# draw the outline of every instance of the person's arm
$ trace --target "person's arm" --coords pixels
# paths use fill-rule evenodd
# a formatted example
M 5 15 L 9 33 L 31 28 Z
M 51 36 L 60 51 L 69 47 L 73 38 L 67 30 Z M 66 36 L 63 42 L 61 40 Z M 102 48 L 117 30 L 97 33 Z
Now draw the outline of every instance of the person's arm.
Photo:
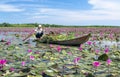
M 37 32 L 37 28 L 35 28 L 34 31 Z

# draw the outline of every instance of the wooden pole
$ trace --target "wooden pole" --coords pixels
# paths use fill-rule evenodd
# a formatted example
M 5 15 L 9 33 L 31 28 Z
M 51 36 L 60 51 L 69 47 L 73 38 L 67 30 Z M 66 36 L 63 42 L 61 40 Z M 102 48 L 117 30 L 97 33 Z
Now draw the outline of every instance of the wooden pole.
M 30 34 L 25 38 L 22 40 L 24 41 L 29 38 L 34 34 L 34 32 Z

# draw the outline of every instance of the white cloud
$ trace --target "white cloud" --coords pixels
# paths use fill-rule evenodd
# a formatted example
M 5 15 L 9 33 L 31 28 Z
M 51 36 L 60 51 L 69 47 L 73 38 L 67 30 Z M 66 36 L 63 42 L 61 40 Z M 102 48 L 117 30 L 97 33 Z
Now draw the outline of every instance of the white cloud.
M 3 12 L 19 12 L 24 10 L 25 9 L 20 9 L 12 5 L 4 4 L 0 4 L 0 11 Z
M 103 18 L 99 16 L 99 14 L 105 14 L 105 17 L 104 15 L 103 20 L 107 19 L 110 20 L 120 20 L 120 10 L 119 6 L 120 8 L 119 2 L 120 4 L 120 0 L 88 0 L 88 3 L 92 5 L 93 7 L 91 11 L 94 11 L 93 14 L 96 14 L 94 13 L 98 14 L 98 16 L 96 17 L 100 18 L 98 19 Z
M 119 15 L 120 12 L 112 12 L 108 10 L 97 9 L 96 11 L 96 9 L 88 10 L 82 11 L 84 10 L 75 10 L 77 11 L 69 10 L 61 9 L 47 8 L 41 8 L 37 11 L 35 11 L 37 12 L 32 14 L 34 15 L 33 18 L 40 18 L 53 19 L 54 20 L 55 19 L 56 20 L 70 22 L 78 21 L 93 20 L 120 20 L 120 13 Z
M 40 14 L 44 14 L 48 15 L 48 18 L 52 16 L 52 17 L 56 19 L 60 19 L 66 21 L 71 21 L 69 22 L 74 21 L 78 21 L 93 20 L 104 20 L 102 21 L 107 20 L 120 20 L 120 10 L 119 6 L 120 8 L 119 2 L 120 4 L 120 0 L 88 0 L 88 3 L 92 5 L 93 6 L 91 10 L 75 10 L 77 11 L 73 10 L 75 11 L 71 10 L 60 9 L 48 8 L 40 8 L 38 14 L 38 16 L 40 12 Z
M 119 3 L 120 5 L 120 0 L 88 0 L 88 3 L 92 5 L 93 7 L 93 9 L 98 9 L 107 10 L 111 10 L 118 11 L 119 10 L 120 12 L 120 10 L 119 6 L 120 7 Z
M 7 4 L 7 2 L 7 1 L 10 2 L 10 0 L 6 0 L 5 0 L 6 2 L 4 2 L 4 0 L 3 1 L 1 5 L 0 3 L 0 13 L 1 11 L 4 12 L 17 12 L 24 11 L 24 9 L 19 9 L 21 8 L 25 8 L 26 10 L 26 12 L 21 13 L 24 14 L 28 19 L 32 21 L 36 21 L 41 22 L 39 21 L 55 23 L 59 22 L 63 23 L 61 22 L 67 23 L 65 22 L 71 23 L 91 21 L 110 21 L 115 20 L 113 21 L 118 20 L 116 21 L 120 20 L 120 10 L 119 6 L 120 8 L 119 2 L 120 4 L 120 0 L 88 0 L 88 4 L 92 5 L 92 8 L 88 10 L 70 10 L 62 8 L 61 9 L 55 8 L 49 8 L 49 7 L 44 5 L 44 7 L 41 3 L 41 5 L 37 4 L 36 5 L 32 4 L 19 4 L 18 6 L 12 5 Z M 33 0 L 20 0 L 23 1 L 35 1 Z M 37 1 L 45 1 L 43 0 L 34 0 Z M 16 0 L 11 0 L 12 1 L 18 1 Z M 47 8 L 42 8 L 45 7 Z
M 119 9 L 120 5 L 119 6 L 120 1 L 118 0 L 88 0 L 88 2 L 91 6 L 92 4 L 92 8 L 88 10 L 72 10 L 53 8 L 38 8 L 38 10 L 34 11 L 31 16 L 31 13 L 29 17 L 33 17 L 29 20 L 31 20 L 35 22 L 50 23 L 58 24 L 62 24 L 66 23 L 67 24 L 72 24 L 83 23 L 94 24 L 92 23 L 97 24 L 97 23 L 100 24 L 110 24 L 114 25 L 111 23 L 119 23 L 115 21 L 119 21 L 120 19 L 120 7 Z

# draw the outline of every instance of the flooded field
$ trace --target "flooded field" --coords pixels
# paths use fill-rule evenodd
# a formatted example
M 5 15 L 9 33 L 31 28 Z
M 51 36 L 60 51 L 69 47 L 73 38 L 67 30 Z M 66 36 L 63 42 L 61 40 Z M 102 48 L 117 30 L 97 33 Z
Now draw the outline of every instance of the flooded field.
M 56 45 L 50 44 L 46 44 L 35 42 L 32 41 L 36 38 L 35 37 L 34 35 L 27 39 L 28 40 L 23 41 L 24 38 L 28 36 L 28 34 L 32 32 L 34 30 L 31 28 L 0 28 L 0 76 L 7 77 L 44 77 L 44 75 L 47 75 L 55 77 L 119 77 L 120 73 L 120 62 L 119 64 L 120 58 L 120 29 L 118 28 L 45 28 L 45 32 L 46 34 L 50 32 L 51 31 L 53 31 L 59 34 L 65 34 L 74 33 L 74 38 L 85 35 L 86 34 L 91 33 L 91 37 L 89 39 L 86 43 L 82 44 L 78 47 L 68 46 Z

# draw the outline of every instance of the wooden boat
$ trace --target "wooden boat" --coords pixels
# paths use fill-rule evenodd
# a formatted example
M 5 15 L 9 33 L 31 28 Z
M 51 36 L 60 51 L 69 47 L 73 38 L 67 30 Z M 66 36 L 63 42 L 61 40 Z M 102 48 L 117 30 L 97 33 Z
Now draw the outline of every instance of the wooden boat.
M 90 36 L 90 34 L 80 37 L 68 40 L 58 41 L 50 41 L 42 42 L 42 43 L 55 44 L 61 45 L 72 46 L 80 46 L 80 44 L 82 44 L 88 41 Z M 39 42 L 40 42 L 40 41 L 39 40 Z

